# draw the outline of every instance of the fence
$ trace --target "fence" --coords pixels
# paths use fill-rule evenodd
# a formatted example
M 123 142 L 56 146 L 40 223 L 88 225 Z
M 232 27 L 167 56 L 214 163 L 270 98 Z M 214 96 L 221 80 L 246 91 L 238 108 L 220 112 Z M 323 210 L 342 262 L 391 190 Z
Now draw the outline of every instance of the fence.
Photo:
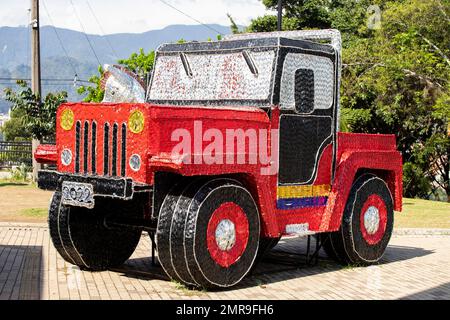
M 18 166 L 23 163 L 28 166 L 32 166 L 32 146 L 31 142 L 8 142 L 0 141 L 0 169 L 6 168 L 10 168 L 13 166 Z

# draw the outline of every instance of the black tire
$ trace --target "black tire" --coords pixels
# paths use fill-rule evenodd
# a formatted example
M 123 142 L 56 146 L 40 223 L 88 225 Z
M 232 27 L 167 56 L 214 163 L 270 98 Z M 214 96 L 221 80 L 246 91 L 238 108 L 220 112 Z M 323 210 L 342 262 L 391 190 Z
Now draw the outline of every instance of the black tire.
M 51 239 L 59 254 L 68 262 L 76 265 L 85 270 L 100 271 L 123 264 L 133 253 L 140 239 L 142 230 L 136 229 L 110 229 L 105 226 L 105 217 L 110 215 L 137 218 L 142 218 L 145 202 L 100 198 L 96 199 L 96 206 L 92 209 L 62 205 L 61 200 L 61 195 L 58 191 L 54 193 L 50 208 L 48 222 Z
M 58 225 L 59 223 L 59 208 L 61 204 L 61 192 L 55 192 L 52 197 L 49 210 L 48 222 L 49 228 L 50 237 L 52 241 L 54 246 L 58 252 L 63 258 L 66 261 L 73 264 L 77 264 L 76 263 L 67 252 L 63 247 Z
M 179 249 L 183 249 L 182 242 L 179 244 L 178 238 L 173 236 L 181 231 L 184 238 L 184 219 L 182 216 L 186 212 L 181 212 L 178 208 L 179 200 L 181 200 L 182 194 L 196 180 L 181 179 L 175 186 L 170 189 L 164 199 L 159 212 L 155 239 L 159 262 L 166 273 L 173 280 L 189 285 L 195 286 L 196 284 L 189 275 L 185 276 L 185 273 L 181 270 L 179 264 L 181 263 L 185 264 L 184 254 L 179 258 Z M 174 264 L 177 264 L 178 268 L 176 269 Z M 181 244 L 181 248 L 176 247 Z M 176 227 L 172 227 L 172 225 L 177 225 Z
M 255 260 L 258 249 L 260 228 L 259 215 L 257 207 L 251 195 L 239 182 L 229 179 L 215 179 L 211 180 L 199 179 L 192 182 L 186 186 L 176 201 L 176 207 L 172 216 L 172 223 L 170 233 L 170 242 L 165 244 L 158 242 L 158 255 L 163 248 L 170 247 L 171 265 L 178 277 L 173 277 L 167 272 L 170 277 L 189 286 L 208 288 L 230 287 L 238 283 L 250 270 Z M 235 241 L 240 244 L 217 254 L 226 256 L 234 248 L 237 253 L 241 247 L 242 253 L 228 265 L 220 265 L 221 260 L 217 261 L 209 243 L 215 243 L 208 235 L 211 230 L 210 224 L 216 217 L 217 209 L 223 206 L 240 207 L 239 216 L 248 223 L 244 226 L 240 225 L 236 228 L 247 228 L 245 246 L 239 247 L 243 242 Z M 237 232 L 237 237 L 242 237 L 241 233 Z
M 332 258 L 343 264 L 369 265 L 378 262 L 384 253 L 391 237 L 394 223 L 393 206 L 393 199 L 390 191 L 386 183 L 380 178 L 371 174 L 364 174 L 356 179 L 352 186 L 344 211 L 343 217 L 340 229 L 336 232 L 326 233 L 321 235 L 324 251 Z M 378 221 L 371 224 L 369 211 L 372 210 L 378 218 L 371 221 Z M 367 222 L 366 228 L 365 216 L 367 216 Z
M 192 273 L 187 261 L 186 256 L 185 241 L 186 221 L 188 217 L 189 208 L 192 201 L 199 189 L 208 180 L 202 179 L 196 179 L 189 182 L 183 190 L 177 201 L 177 205 L 173 214 L 170 232 L 171 241 L 170 246 L 171 259 L 173 267 L 180 278 L 185 285 L 200 287 L 200 283 L 196 281 L 196 277 Z

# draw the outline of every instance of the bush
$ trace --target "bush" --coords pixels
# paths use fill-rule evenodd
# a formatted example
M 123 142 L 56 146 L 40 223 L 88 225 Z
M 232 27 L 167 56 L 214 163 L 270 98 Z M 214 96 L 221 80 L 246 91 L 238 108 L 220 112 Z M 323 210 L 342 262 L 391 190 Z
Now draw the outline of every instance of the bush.
M 16 166 L 11 168 L 10 170 L 11 176 L 11 180 L 16 181 L 24 181 L 24 182 L 28 180 L 28 173 L 31 172 L 31 168 L 25 164 L 23 162 L 20 166 Z

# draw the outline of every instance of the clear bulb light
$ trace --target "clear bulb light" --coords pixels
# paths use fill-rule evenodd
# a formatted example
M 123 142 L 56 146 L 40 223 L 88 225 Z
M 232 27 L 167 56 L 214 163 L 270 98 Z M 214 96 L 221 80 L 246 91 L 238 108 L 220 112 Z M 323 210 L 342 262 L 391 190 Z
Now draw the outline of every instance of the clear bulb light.
M 134 171 L 138 171 L 140 169 L 141 165 L 141 159 L 139 155 L 135 154 L 133 154 L 130 158 L 129 160 L 129 164 L 132 170 Z
M 72 160 L 72 154 L 70 150 L 68 149 L 64 149 L 61 153 L 61 161 L 63 165 L 67 166 L 71 164 Z

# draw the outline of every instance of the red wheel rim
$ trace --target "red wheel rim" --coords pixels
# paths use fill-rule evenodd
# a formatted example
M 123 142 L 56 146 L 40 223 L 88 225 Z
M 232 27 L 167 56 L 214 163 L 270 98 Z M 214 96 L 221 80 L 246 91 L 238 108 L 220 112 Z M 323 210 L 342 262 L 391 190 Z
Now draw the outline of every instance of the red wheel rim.
M 219 206 L 213 213 L 208 223 L 207 232 L 207 247 L 212 259 L 218 264 L 223 267 L 228 267 L 235 263 L 241 256 L 246 249 L 249 237 L 249 222 L 242 208 L 236 204 L 231 202 L 227 202 Z M 234 228 L 234 244 L 225 250 L 218 246 L 218 239 L 216 239 L 216 231 L 220 223 L 226 221 L 229 226 L 231 221 Z
M 378 194 L 373 194 L 368 197 L 363 206 L 361 210 L 360 217 L 360 227 L 362 235 L 366 242 L 370 245 L 374 245 L 381 241 L 385 233 L 387 224 L 387 210 L 386 205 L 384 201 Z

